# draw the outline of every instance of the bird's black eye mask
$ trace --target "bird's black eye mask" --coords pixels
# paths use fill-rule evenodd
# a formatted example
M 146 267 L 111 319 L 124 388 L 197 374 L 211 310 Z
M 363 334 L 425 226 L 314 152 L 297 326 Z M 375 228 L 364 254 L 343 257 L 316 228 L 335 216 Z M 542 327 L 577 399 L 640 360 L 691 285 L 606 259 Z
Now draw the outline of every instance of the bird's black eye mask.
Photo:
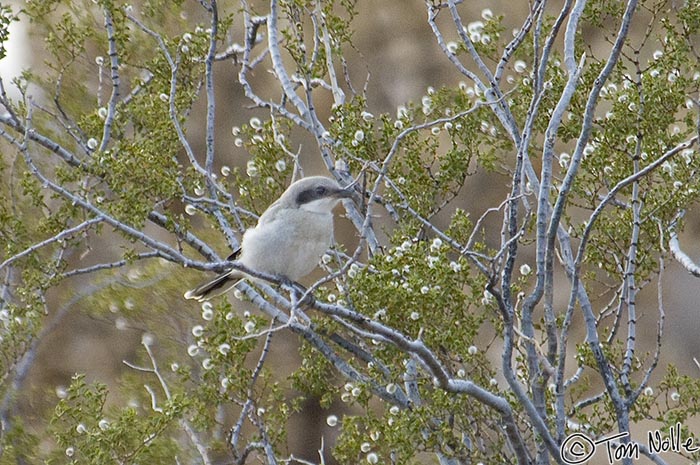
M 304 190 L 298 194 L 296 201 L 299 206 L 303 205 L 322 198 L 330 196 L 332 194 L 331 190 L 323 186 L 319 186 Z

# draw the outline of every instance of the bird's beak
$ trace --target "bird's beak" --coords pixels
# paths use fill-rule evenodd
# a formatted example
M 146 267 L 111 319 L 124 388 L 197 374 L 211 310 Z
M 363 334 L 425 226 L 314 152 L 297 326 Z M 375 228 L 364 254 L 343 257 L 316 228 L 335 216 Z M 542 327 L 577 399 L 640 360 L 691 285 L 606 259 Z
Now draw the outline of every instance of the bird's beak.
M 355 191 L 354 184 L 345 188 L 338 190 L 335 194 L 336 197 L 340 199 L 347 198 L 352 200 L 356 202 L 360 202 L 360 196 L 356 190 Z

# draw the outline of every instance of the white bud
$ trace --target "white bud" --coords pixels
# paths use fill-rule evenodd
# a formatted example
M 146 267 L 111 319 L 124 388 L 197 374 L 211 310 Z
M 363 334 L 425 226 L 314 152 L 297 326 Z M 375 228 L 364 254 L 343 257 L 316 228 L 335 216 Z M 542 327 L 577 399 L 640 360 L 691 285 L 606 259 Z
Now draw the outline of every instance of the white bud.
M 493 13 L 491 9 L 487 8 L 486 8 L 482 10 L 481 15 L 482 18 L 487 21 L 493 18 Z
M 416 321 L 421 318 L 419 313 L 414 311 L 410 315 L 411 320 Z
M 649 386 L 647 386 L 644 390 L 644 395 L 648 396 L 652 396 L 654 393 L 653 388 Z
M 522 266 L 521 264 L 520 271 L 521 275 L 526 276 L 530 274 L 531 272 L 531 267 L 527 264 L 523 264 Z
M 68 393 L 64 386 L 57 386 L 55 389 L 56 396 L 60 399 L 65 399 L 68 395 Z
M 567 153 L 561 153 L 559 157 L 559 163 L 562 168 L 566 168 L 567 167 L 570 160 L 570 155 Z
M 98 116 L 102 119 L 106 119 L 106 118 L 108 114 L 108 110 L 104 107 L 100 107 L 98 110 Z
M 191 216 L 196 214 L 197 210 L 197 208 L 190 204 L 187 204 L 185 207 L 185 212 L 189 215 Z
M 399 407 L 395 405 L 389 409 L 389 413 L 393 415 L 397 415 L 399 412 Z
M 105 419 L 101 419 L 98 423 L 98 427 L 103 431 L 108 429 L 110 425 L 109 421 Z
M 159 96 L 160 100 L 164 102 L 168 102 L 169 100 L 169 95 L 164 93 L 161 93 Z
M 204 332 L 204 330 L 203 326 L 199 325 L 196 325 L 191 329 L 192 335 L 198 338 L 202 336 Z
M 364 453 L 366 453 L 370 451 L 371 449 L 371 445 L 367 442 L 365 442 L 361 444 L 360 450 Z
M 203 308 L 202 311 L 202 317 L 205 321 L 209 321 L 213 320 L 214 316 L 214 312 L 212 308 Z
M 202 361 L 202 366 L 205 370 L 209 370 L 213 367 L 213 363 L 211 359 L 209 358 L 207 358 Z
M 147 332 L 142 335 L 141 341 L 144 346 L 149 346 L 149 347 L 153 345 L 155 339 L 153 335 L 153 334 Z
M 200 349 L 199 348 L 197 345 L 193 344 L 189 346 L 188 347 L 187 351 L 189 356 L 193 357 L 197 355 L 198 354 Z
M 254 322 L 252 321 L 248 321 L 244 326 L 244 331 L 245 329 L 246 333 L 251 333 L 255 330 L 256 326 Z
M 90 138 L 87 142 L 87 146 L 90 150 L 94 150 L 96 149 L 98 145 L 98 141 L 94 138 Z
M 246 174 L 250 177 L 255 177 L 259 174 L 258 169 L 254 161 L 250 160 L 247 164 L 246 170 Z
M 335 427 L 337 425 L 338 421 L 338 417 L 335 415 L 329 415 L 326 420 L 327 425 L 331 427 Z
M 478 350 L 478 349 L 476 346 L 472 345 L 468 347 L 468 353 L 469 355 L 473 355 L 477 354 Z
M 514 69 L 517 73 L 521 74 L 522 73 L 526 70 L 527 66 L 525 62 L 521 60 L 517 60 L 514 65 Z
M 262 128 L 262 123 L 260 119 L 256 117 L 252 117 L 249 122 L 250 126 L 257 131 L 261 130 Z
M 367 462 L 371 464 L 375 464 L 378 463 L 378 456 L 376 453 L 372 452 L 367 455 Z
M 83 434 L 87 432 L 87 429 L 84 424 L 80 423 L 79 423 L 76 428 L 77 433 L 79 434 Z
M 223 355 L 227 355 L 229 352 L 231 348 L 231 346 L 227 343 L 223 343 L 218 346 L 218 352 Z
M 386 387 L 386 392 L 390 394 L 394 394 L 396 392 L 397 388 L 396 384 L 392 383 L 389 383 Z

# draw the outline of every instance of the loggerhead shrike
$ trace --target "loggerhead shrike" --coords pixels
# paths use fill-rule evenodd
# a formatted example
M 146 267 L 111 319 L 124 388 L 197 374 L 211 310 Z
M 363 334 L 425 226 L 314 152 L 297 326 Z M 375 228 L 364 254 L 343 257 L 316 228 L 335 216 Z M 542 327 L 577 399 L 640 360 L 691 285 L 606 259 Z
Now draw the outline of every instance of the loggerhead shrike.
M 320 258 L 331 245 L 333 234 L 333 219 L 332 210 L 342 198 L 351 198 L 356 195 L 351 188 L 342 188 L 335 180 L 320 176 L 313 176 L 296 181 L 260 216 L 257 225 L 244 233 L 240 249 L 230 256 L 229 260 L 238 257 L 241 263 L 252 270 L 297 281 L 314 270 Z M 239 270 L 233 269 L 185 293 L 184 298 L 204 301 L 225 293 L 246 275 Z

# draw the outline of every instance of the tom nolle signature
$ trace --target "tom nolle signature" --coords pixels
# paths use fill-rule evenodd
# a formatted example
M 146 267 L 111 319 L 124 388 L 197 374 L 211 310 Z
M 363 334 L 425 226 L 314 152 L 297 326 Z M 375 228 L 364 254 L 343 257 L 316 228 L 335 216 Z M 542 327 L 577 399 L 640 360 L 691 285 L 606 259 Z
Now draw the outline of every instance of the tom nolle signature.
M 629 432 L 623 432 L 595 440 L 582 433 L 575 433 L 568 436 L 560 447 L 560 456 L 564 463 L 571 465 L 584 463 L 593 457 L 596 452 L 597 448 L 605 448 L 609 464 L 613 464 L 624 459 L 640 459 L 640 444 L 636 442 L 622 443 L 621 439 L 629 436 Z M 650 453 L 655 454 L 666 452 L 691 453 L 700 450 L 694 437 L 681 438 L 681 424 L 677 423 L 669 429 L 669 436 L 664 438 L 659 430 L 649 431 L 647 438 L 647 448 Z

